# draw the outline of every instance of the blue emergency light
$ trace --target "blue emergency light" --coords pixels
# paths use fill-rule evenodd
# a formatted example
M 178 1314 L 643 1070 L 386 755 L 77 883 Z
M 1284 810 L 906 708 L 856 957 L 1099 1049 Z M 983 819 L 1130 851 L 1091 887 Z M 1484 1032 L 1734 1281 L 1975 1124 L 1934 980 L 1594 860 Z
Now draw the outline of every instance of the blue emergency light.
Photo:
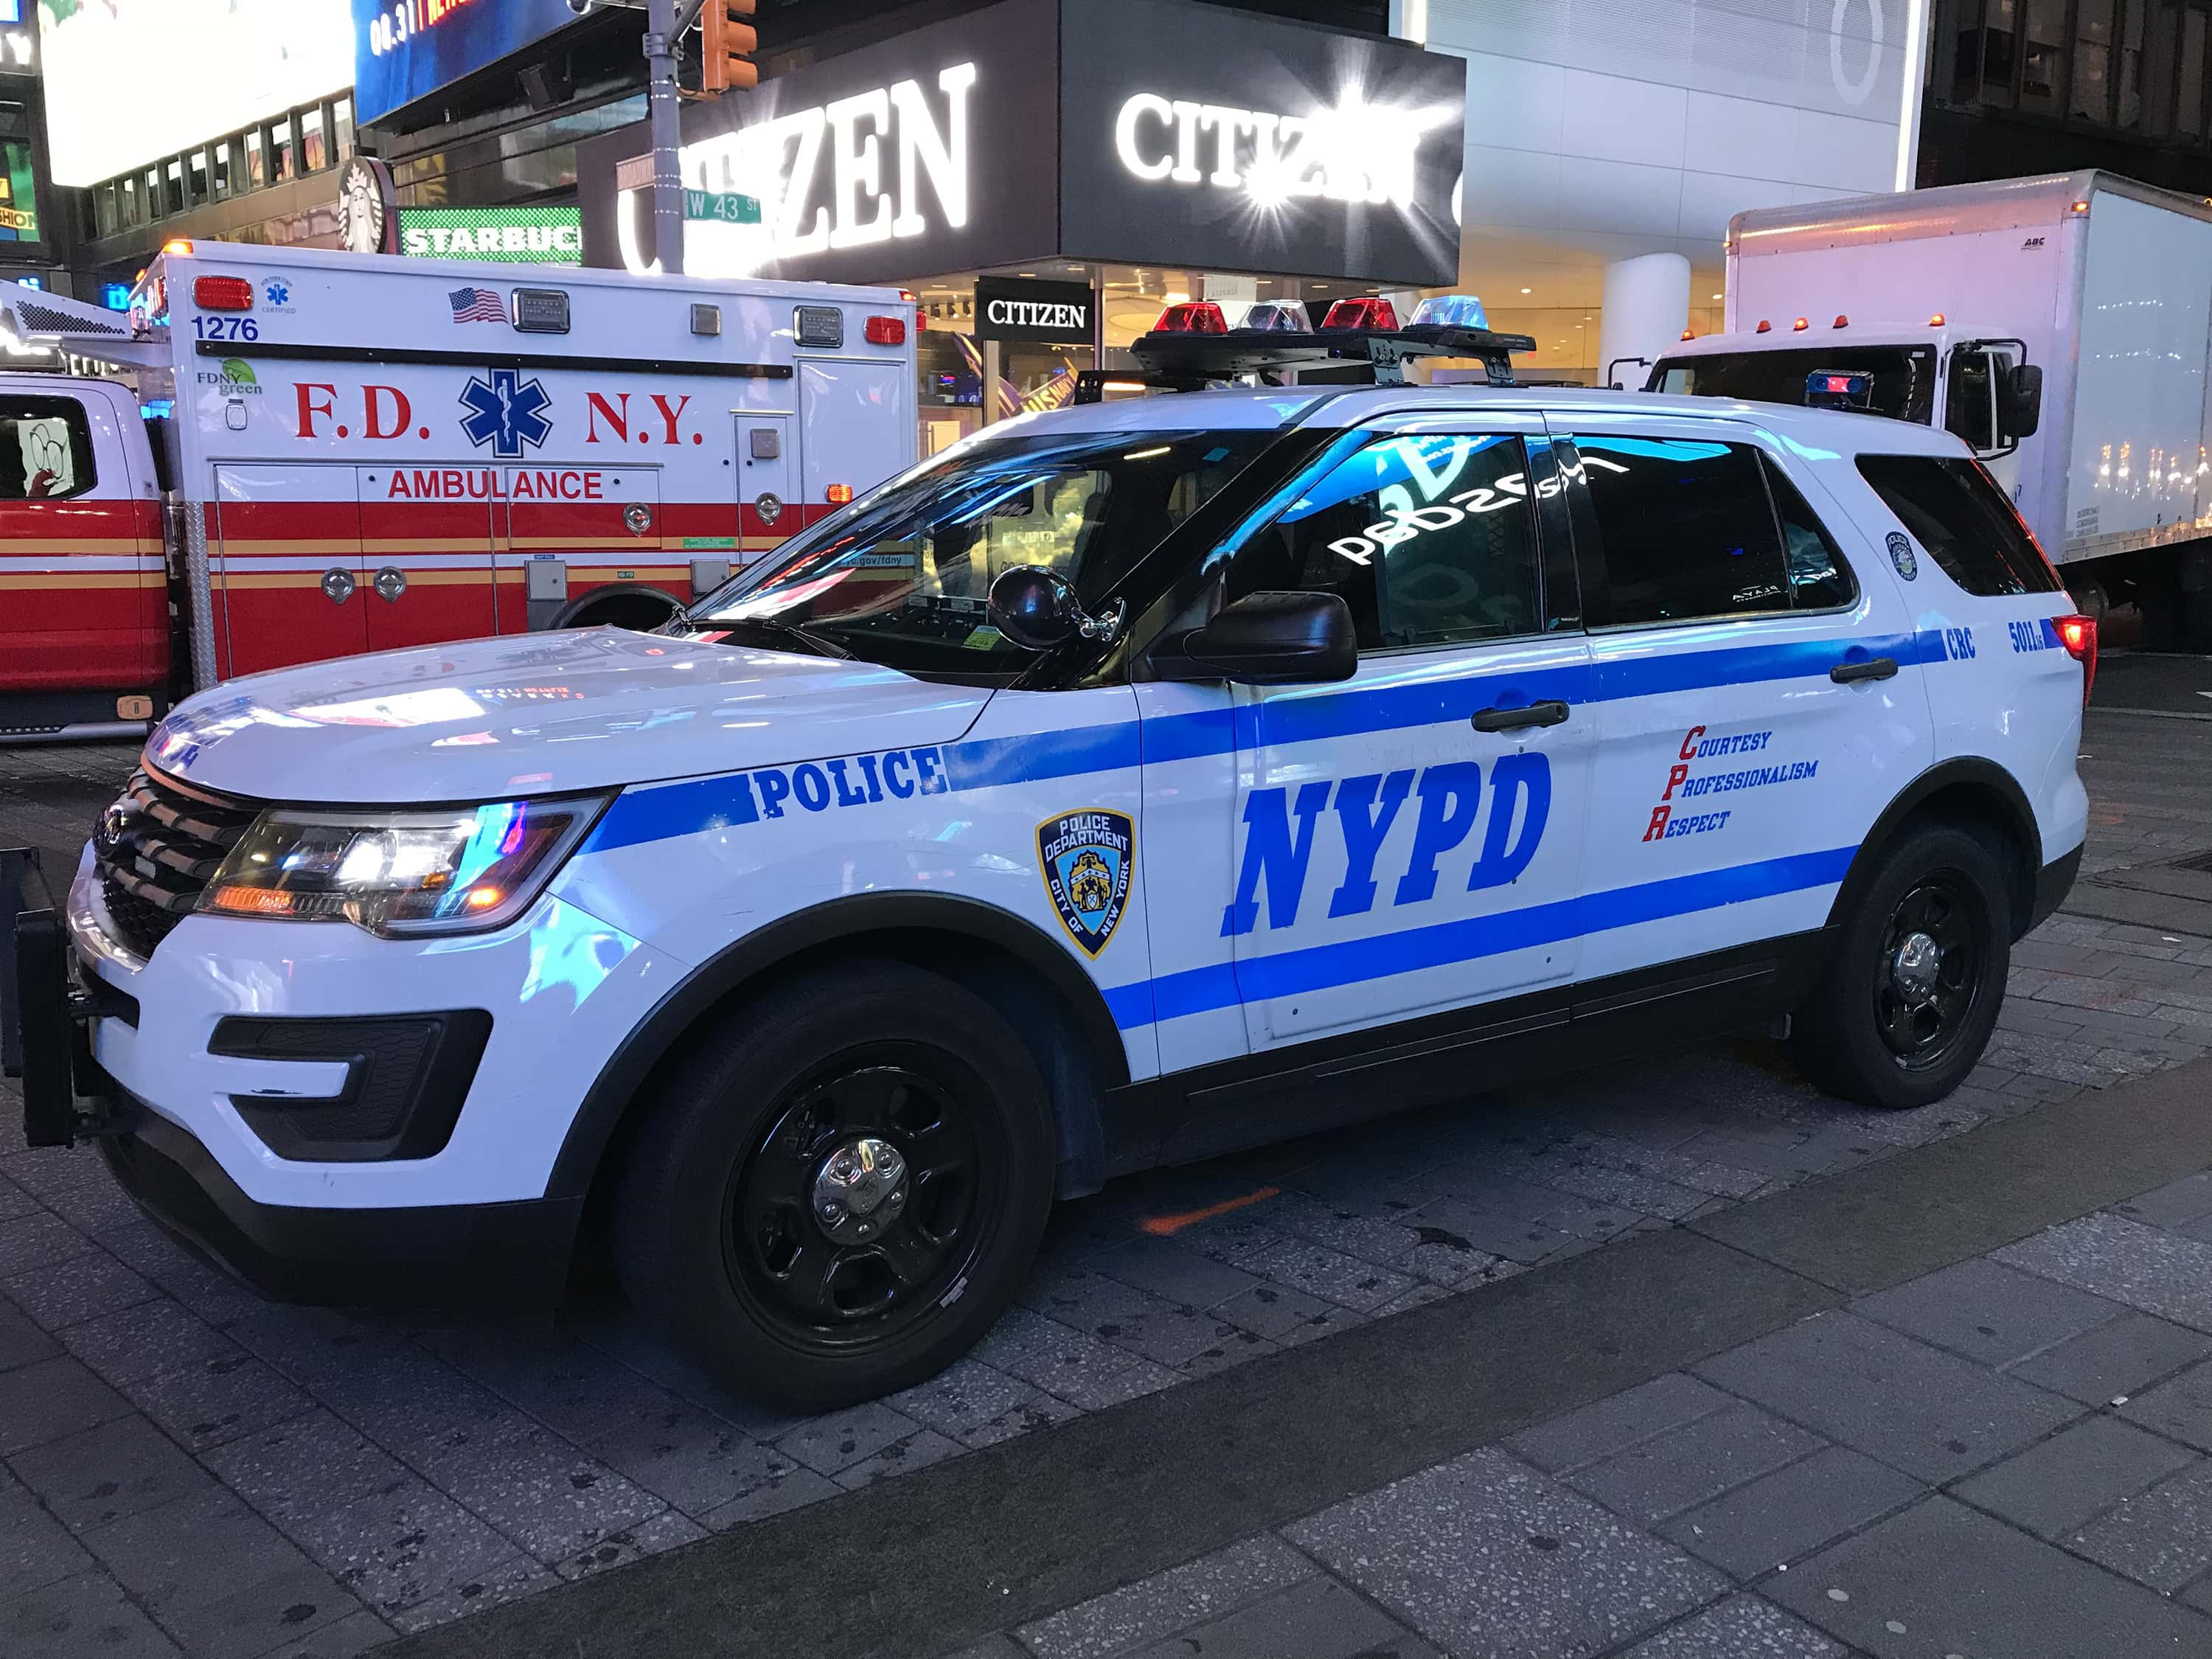
M 1423 300 L 1413 313 L 1411 327 L 1434 326 L 1486 330 L 1489 326 L 1482 301 L 1472 295 L 1432 296 Z

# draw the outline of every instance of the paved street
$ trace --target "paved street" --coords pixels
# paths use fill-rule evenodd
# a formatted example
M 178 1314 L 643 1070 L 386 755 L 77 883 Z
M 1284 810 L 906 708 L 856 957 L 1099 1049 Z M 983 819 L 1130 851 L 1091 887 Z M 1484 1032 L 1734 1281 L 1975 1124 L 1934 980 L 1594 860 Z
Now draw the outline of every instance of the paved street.
M 2212 1054 L 2212 721 L 2191 717 L 2203 664 L 2112 658 L 2084 740 L 2094 815 L 2084 878 L 2069 907 L 2019 947 L 2000 1032 L 1970 1085 L 1939 1105 L 1894 1116 L 1844 1108 L 1802 1085 L 1775 1043 L 1743 1037 L 1114 1186 L 1061 1210 L 1023 1303 L 966 1362 L 905 1395 L 820 1419 L 781 1418 L 720 1393 L 589 1290 L 558 1324 L 352 1315 L 268 1305 L 177 1247 L 121 1196 L 92 1151 L 22 1151 L 11 1085 L 0 1101 L 0 1655 L 348 1655 L 413 1633 L 404 1653 L 798 1653 L 1176 1654 L 2092 1655 L 2212 1651 L 2212 1152 L 2201 1120 Z M 0 836 L 40 843 L 59 878 L 132 756 L 112 748 L 0 751 Z

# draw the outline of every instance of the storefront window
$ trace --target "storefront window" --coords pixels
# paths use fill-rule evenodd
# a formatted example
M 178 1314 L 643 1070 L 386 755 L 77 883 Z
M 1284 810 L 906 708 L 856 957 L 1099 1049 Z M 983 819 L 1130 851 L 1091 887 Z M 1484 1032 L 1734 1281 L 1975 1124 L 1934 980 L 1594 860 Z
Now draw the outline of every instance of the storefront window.
M 186 205 L 181 160 L 172 160 L 167 162 L 164 173 L 166 212 L 173 216 L 183 212 Z
M 323 111 L 318 108 L 303 112 L 299 118 L 301 145 L 302 171 L 310 173 L 323 170 L 329 163 L 326 152 Z
M 218 199 L 229 194 L 232 180 L 233 152 L 236 139 L 224 139 L 212 146 L 210 179 L 212 193 Z
M 267 147 L 269 182 L 272 185 L 296 176 L 292 129 L 289 117 L 270 125 L 266 131 L 265 140 Z
M 193 152 L 187 159 L 187 184 L 191 199 L 196 203 L 207 201 L 210 195 L 209 152 L 204 149 Z
M 263 136 L 259 131 L 252 131 L 244 135 L 246 189 L 258 189 L 269 181 L 266 176 L 263 148 Z
M 355 147 L 355 125 L 352 103 L 349 97 L 341 97 L 332 104 L 333 162 L 342 161 L 351 155 Z
M 135 178 L 128 177 L 119 180 L 115 188 L 118 194 L 120 225 L 126 228 L 137 227 L 143 221 L 138 185 Z
M 160 168 L 153 168 L 144 173 L 145 211 L 149 222 L 156 222 L 165 216 L 166 194 Z
M 121 227 L 118 203 L 118 185 L 112 181 L 98 187 L 94 193 L 96 234 L 103 237 L 115 234 Z

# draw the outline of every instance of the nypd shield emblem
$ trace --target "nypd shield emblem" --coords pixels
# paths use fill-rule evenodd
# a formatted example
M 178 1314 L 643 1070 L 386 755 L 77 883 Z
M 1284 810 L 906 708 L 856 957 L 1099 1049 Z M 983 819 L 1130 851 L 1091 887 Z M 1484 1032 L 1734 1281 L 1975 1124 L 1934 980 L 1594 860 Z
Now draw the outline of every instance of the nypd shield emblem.
M 1917 559 L 1910 541 L 1903 533 L 1893 532 L 1887 536 L 1887 547 L 1894 567 L 1904 580 L 1911 580 L 1917 577 Z
M 1124 813 L 1085 808 L 1060 814 L 1041 823 L 1037 830 L 1040 864 L 1046 888 L 1058 915 L 1073 939 L 1090 956 L 1096 957 L 1110 940 L 1122 917 L 1133 873 L 1134 830 L 1133 819 Z

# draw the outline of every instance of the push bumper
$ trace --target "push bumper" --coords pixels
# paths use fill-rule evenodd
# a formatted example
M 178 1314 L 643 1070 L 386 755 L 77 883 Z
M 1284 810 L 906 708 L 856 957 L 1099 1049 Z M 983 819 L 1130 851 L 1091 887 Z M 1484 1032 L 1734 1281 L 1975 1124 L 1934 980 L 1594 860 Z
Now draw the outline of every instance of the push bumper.
M 120 1183 L 163 1227 L 264 1294 L 280 1300 L 337 1305 L 553 1307 L 561 1298 L 584 1201 L 580 1198 L 400 1209 L 316 1209 L 260 1204 L 247 1196 L 191 1133 L 126 1099 L 111 1103 L 98 1144 Z

